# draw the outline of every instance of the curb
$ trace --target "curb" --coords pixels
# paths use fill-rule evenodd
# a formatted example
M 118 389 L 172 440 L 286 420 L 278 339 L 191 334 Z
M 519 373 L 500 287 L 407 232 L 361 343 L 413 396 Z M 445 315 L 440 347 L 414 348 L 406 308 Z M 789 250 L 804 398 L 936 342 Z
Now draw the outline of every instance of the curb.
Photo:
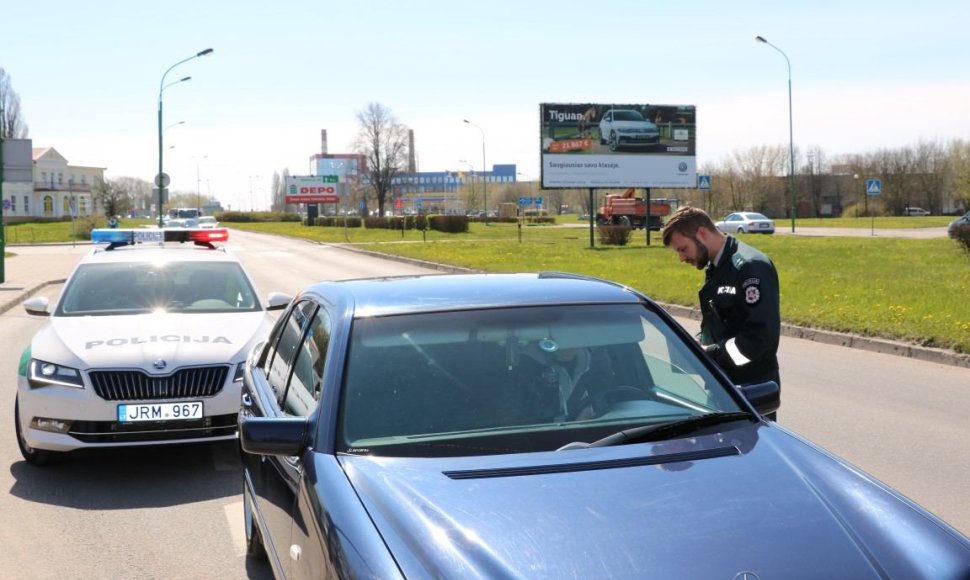
M 4 303 L 0 303 L 0 315 L 8 311 L 12 308 L 18 305 L 35 293 L 47 286 L 66 282 L 66 279 L 59 279 L 50 281 L 42 282 L 24 290 L 17 294 L 13 300 Z
M 837 346 L 852 348 L 883 354 L 906 357 L 928 362 L 970 369 L 970 354 L 963 354 L 952 351 L 927 347 L 889 340 L 798 326 L 782 323 L 781 328 L 781 335 Z M 446 265 L 407 257 L 385 254 L 369 250 L 338 244 L 316 242 L 322 245 L 330 245 L 384 259 L 388 259 L 441 271 L 459 273 L 486 273 L 480 270 Z M 673 316 L 697 320 L 701 319 L 699 309 L 678 305 L 656 302 Z

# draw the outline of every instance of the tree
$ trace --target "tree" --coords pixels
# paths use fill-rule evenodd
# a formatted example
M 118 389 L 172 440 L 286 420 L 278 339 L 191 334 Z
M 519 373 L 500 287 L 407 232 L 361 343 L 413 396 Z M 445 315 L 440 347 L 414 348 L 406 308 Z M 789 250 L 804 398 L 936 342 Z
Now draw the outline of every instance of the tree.
M 104 208 L 104 212 L 105 216 L 112 216 L 119 215 L 127 210 L 130 205 L 130 200 L 128 191 L 124 185 L 110 180 L 106 180 L 98 179 L 92 189 L 92 196 L 97 204 Z
M 140 215 L 148 215 L 153 205 L 157 201 L 152 192 L 152 184 L 145 180 L 140 178 L 130 177 L 120 177 L 113 180 L 114 184 L 122 188 L 127 194 L 129 202 L 131 208 L 136 209 Z
M 21 115 L 20 98 L 12 87 L 11 79 L 4 69 L 0 66 L 0 113 L 0 139 L 16 139 L 27 138 L 29 134 L 28 128 Z
M 388 108 L 378 103 L 370 103 L 357 114 L 359 129 L 355 145 L 356 151 L 367 159 L 367 171 L 363 174 L 365 182 L 375 192 L 379 215 L 383 217 L 386 198 L 394 179 L 403 172 L 408 160 L 408 131 L 406 126 L 397 121 Z

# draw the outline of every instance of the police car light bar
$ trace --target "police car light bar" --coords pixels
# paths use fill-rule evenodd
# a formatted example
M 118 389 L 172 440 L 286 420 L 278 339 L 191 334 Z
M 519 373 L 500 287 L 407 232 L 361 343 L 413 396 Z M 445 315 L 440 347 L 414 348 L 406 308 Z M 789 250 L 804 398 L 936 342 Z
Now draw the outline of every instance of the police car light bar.
M 186 242 L 193 242 L 197 244 L 211 246 L 212 242 L 226 242 L 229 236 L 226 228 L 203 229 L 199 228 L 167 229 L 160 229 L 145 228 L 141 229 L 92 229 L 91 238 L 93 243 L 109 243 L 109 250 L 117 247 L 139 243 Z

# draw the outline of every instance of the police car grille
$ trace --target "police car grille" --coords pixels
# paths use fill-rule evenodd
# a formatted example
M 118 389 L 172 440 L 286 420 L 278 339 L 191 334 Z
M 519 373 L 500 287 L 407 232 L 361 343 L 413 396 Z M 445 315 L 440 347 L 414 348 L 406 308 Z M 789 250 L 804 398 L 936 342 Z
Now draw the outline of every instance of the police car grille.
M 226 380 L 229 369 L 226 365 L 183 369 L 165 377 L 153 376 L 140 371 L 93 371 L 89 373 L 96 394 L 103 399 L 111 401 L 120 400 L 151 400 L 208 397 L 220 392 Z

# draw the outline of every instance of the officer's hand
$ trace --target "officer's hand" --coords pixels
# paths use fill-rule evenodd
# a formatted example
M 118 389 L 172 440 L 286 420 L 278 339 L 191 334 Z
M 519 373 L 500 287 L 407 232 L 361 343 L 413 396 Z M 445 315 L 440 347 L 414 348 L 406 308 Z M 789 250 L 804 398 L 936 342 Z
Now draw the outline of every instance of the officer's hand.
M 712 344 L 703 346 L 705 351 L 717 364 L 723 368 L 728 368 L 733 364 L 727 352 L 718 344 Z

